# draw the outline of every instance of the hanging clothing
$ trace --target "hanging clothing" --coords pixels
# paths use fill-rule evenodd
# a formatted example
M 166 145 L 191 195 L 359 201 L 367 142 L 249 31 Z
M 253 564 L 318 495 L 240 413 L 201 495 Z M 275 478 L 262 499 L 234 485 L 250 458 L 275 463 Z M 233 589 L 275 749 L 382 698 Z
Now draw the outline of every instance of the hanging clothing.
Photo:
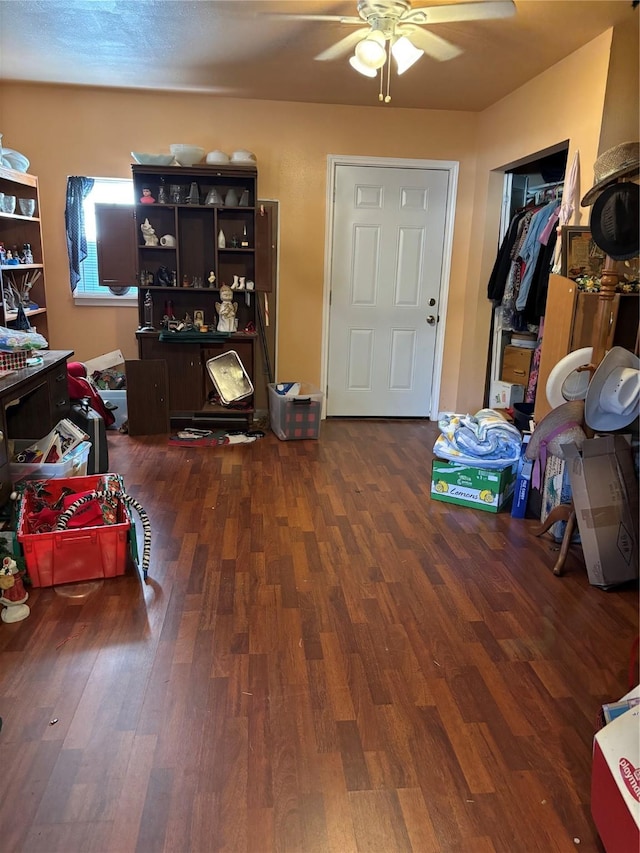
M 513 246 L 519 238 L 519 224 L 525 214 L 524 209 L 513 216 L 499 250 L 489 279 L 487 291 L 488 298 L 499 304 L 502 300 L 512 261 L 512 254 Z
M 576 151 L 568 174 L 565 178 L 562 202 L 559 213 L 559 217 L 557 229 L 558 236 L 560 236 L 562 227 L 568 225 L 574 212 L 579 206 L 579 151 Z M 561 274 L 561 240 L 557 239 L 556 248 L 552 273 Z
M 529 291 L 534 274 L 539 253 L 542 245 L 538 239 L 546 227 L 550 216 L 559 205 L 555 201 L 544 205 L 533 217 L 527 235 L 519 256 L 524 265 L 524 272 L 522 276 L 518 295 L 516 299 L 516 310 L 523 312 L 526 306 Z
M 550 271 L 554 260 L 554 253 L 557 240 L 557 233 L 554 227 L 546 246 L 541 246 L 536 263 L 527 300 L 523 313 L 525 321 L 530 324 L 538 324 L 541 316 L 545 314 Z
M 528 231 L 536 209 L 527 209 L 519 219 L 517 230 L 517 238 L 511 250 L 511 261 L 502 301 L 502 321 L 503 329 L 518 331 L 522 328 L 520 320 L 517 315 L 516 302 L 519 293 L 523 269 L 523 265 L 520 259 L 520 253 L 527 237 Z

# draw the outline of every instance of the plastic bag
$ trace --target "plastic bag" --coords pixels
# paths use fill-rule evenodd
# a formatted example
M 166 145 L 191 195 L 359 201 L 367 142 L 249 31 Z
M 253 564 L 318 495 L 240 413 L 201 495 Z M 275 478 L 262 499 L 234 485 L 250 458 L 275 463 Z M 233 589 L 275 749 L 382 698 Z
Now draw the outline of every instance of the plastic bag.
M 10 329 L 6 327 L 0 326 L 0 350 L 11 351 L 18 349 L 44 349 L 48 347 L 48 342 L 42 335 L 35 331 L 22 331 L 15 329 Z

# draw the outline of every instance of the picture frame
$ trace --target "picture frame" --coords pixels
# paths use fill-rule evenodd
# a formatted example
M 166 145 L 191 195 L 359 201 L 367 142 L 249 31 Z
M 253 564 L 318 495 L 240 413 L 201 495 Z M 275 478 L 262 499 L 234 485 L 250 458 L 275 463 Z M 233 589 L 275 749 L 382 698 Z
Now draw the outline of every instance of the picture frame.
M 194 309 L 193 322 L 194 327 L 199 328 L 205 324 L 205 313 L 203 309 Z
M 563 226 L 561 230 L 561 275 L 574 280 L 582 276 L 600 278 L 606 259 L 606 253 L 598 247 L 592 237 L 590 228 L 586 226 Z

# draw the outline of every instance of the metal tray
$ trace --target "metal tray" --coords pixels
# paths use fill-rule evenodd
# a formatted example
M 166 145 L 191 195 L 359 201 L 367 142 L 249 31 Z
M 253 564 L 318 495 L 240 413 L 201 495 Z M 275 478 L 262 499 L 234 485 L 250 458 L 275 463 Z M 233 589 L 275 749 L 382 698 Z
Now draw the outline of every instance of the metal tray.
M 222 403 L 227 405 L 250 396 L 254 393 L 254 387 L 236 351 L 231 350 L 207 360 L 206 369 L 220 397 Z

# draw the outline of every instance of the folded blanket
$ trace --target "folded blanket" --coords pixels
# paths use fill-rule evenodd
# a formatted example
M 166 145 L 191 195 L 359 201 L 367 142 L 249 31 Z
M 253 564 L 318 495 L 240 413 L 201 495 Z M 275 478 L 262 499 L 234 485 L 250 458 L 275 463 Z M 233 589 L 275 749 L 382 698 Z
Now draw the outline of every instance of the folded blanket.
M 448 413 L 443 413 L 440 417 L 438 423 L 441 433 L 435 443 L 433 452 L 438 457 L 476 467 L 499 469 L 519 460 L 521 451 L 521 435 L 518 429 L 497 412 L 491 409 L 482 409 L 473 416 Z

